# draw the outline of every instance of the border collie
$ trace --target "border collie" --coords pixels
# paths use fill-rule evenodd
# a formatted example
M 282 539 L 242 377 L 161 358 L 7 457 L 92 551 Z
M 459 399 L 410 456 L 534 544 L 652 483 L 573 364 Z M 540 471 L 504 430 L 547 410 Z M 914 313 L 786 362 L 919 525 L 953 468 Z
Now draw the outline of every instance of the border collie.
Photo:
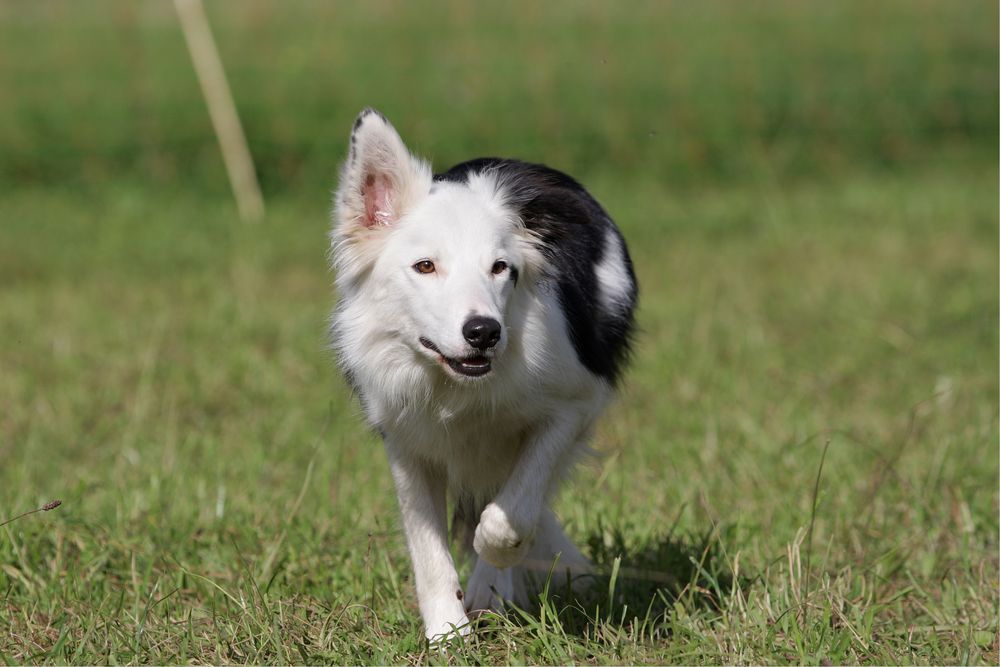
M 379 112 L 366 108 L 355 121 L 335 198 L 331 256 L 339 298 L 331 320 L 332 341 L 341 369 L 358 397 L 367 421 L 383 438 L 398 497 L 426 637 L 440 640 L 468 633 L 474 612 L 502 609 L 505 601 L 527 605 L 554 562 L 557 574 L 588 563 L 566 535 L 546 502 L 585 448 L 598 417 L 611 398 L 628 354 L 638 287 L 623 237 L 603 208 L 570 176 L 541 165 L 496 158 L 474 159 L 434 176 L 428 163 L 411 154 L 392 125 Z M 454 508 L 453 533 L 476 563 L 464 592 L 449 549 L 446 497 L 451 493 Z

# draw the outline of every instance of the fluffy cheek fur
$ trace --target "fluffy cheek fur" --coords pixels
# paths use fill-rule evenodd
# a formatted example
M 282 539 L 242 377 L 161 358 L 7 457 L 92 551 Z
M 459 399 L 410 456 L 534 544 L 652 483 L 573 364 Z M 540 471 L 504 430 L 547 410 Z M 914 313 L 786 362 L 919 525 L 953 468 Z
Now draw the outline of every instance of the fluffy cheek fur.
M 341 368 L 361 395 L 363 406 L 372 425 L 378 427 L 382 426 L 382 416 L 371 412 L 372 405 L 365 403 L 365 394 L 383 397 L 393 404 L 402 406 L 426 395 L 430 388 L 427 364 L 421 363 L 417 357 L 418 353 L 399 336 L 399 331 L 373 326 L 374 321 L 398 320 L 400 316 L 399 305 L 391 301 L 363 297 L 368 285 L 350 299 L 341 299 L 333 318 L 332 329 L 333 346 Z

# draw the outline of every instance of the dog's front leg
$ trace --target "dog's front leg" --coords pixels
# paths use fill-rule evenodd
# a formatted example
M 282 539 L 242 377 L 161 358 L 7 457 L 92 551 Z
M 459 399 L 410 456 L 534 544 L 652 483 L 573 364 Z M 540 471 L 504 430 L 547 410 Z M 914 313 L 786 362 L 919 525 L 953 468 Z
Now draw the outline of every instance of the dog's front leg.
M 386 448 L 401 510 L 403 524 L 414 571 L 416 591 L 427 638 L 441 640 L 457 635 L 469 634 L 470 628 L 463 604 L 463 595 L 447 541 L 446 480 L 443 474 L 404 452 L 387 440 Z
M 568 409 L 552 419 L 530 436 L 510 476 L 497 496 L 484 508 L 475 532 L 474 547 L 478 555 L 497 568 L 504 568 L 516 565 L 524 558 L 529 549 L 551 485 L 568 463 L 572 449 L 582 442 L 591 424 L 593 411 L 582 407 L 575 409 Z

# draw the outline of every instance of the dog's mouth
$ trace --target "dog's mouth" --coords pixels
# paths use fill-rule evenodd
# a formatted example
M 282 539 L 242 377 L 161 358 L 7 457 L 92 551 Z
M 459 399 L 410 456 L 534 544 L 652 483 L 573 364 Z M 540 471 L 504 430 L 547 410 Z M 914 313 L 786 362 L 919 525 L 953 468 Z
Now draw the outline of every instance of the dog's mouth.
M 445 356 L 432 341 L 421 336 L 418 341 L 426 348 L 438 355 L 440 361 L 447 365 L 451 370 L 458 374 L 468 377 L 479 377 L 491 372 L 491 359 L 482 354 L 474 355 L 460 359 L 456 359 Z

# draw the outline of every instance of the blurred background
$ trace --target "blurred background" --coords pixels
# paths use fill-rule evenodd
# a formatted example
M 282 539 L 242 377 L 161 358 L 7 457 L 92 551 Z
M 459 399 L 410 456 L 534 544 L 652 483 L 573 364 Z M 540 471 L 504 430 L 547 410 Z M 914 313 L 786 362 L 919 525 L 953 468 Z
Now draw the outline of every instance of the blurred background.
M 995 158 L 997 122 L 995 6 L 990 2 L 696 3 L 530 3 L 478 6 L 461 3 L 330 3 L 295 0 L 291 2 L 208 3 L 211 20 L 265 191 L 270 194 L 329 186 L 345 144 L 346 129 L 361 105 L 377 106 L 393 119 L 412 146 L 444 166 L 466 158 L 470 152 L 508 154 L 570 166 L 578 173 L 630 172 L 672 187 L 734 179 L 819 176 L 865 167 L 896 168 L 921 162 Z M 125 178 L 165 189 L 183 183 L 208 193 L 225 190 L 218 152 L 171 2 L 63 2 L 4 2 L 0 173 L 5 188 L 27 184 L 96 185 Z
M 798 662 L 997 662 L 998 9 L 996 1 L 690 2 L 430 2 L 208 1 L 206 7 L 263 190 L 268 213 L 260 223 L 241 222 L 173 4 L 165 0 L 0 1 L 0 520 L 60 497 L 64 506 L 0 530 L 0 612 L 13 628 L 0 653 L 15 661 L 286 662 L 289 655 L 334 662 L 411 661 L 422 645 L 392 490 L 378 440 L 367 431 L 325 348 L 326 318 L 334 299 L 325 257 L 330 198 L 354 117 L 366 105 L 385 112 L 411 148 L 441 169 L 474 156 L 499 155 L 546 163 L 577 176 L 616 218 L 630 244 L 642 287 L 635 367 L 596 440 L 603 457 L 585 467 L 558 503 L 570 531 L 602 565 L 623 554 L 626 565 L 681 573 L 700 557 L 716 581 L 711 606 L 666 594 L 668 643 L 547 638 L 541 653 L 476 654 L 471 661 Z M 842 621 L 821 628 L 785 611 L 812 604 Z M 721 573 L 741 569 L 750 596 L 720 594 Z M 251 603 L 232 607 L 220 590 Z M 264 608 L 284 610 L 278 626 Z

